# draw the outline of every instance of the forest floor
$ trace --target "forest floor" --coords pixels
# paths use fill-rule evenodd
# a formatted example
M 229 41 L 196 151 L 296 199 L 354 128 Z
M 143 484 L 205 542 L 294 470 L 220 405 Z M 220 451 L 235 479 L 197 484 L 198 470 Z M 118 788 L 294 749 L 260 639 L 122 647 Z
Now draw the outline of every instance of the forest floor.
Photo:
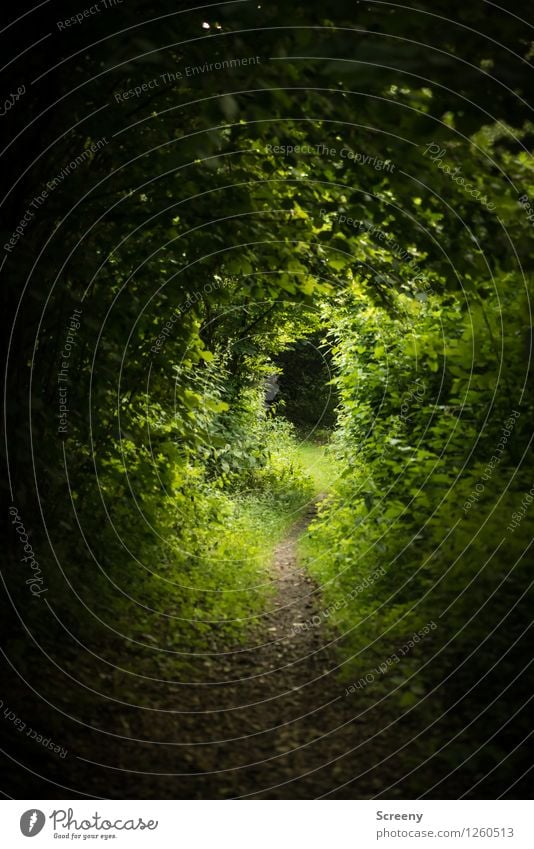
M 274 589 L 270 609 L 250 634 L 248 646 L 229 649 L 199 668 L 198 680 L 188 684 L 147 682 L 143 689 L 143 710 L 110 701 L 100 705 L 97 725 L 108 730 L 108 734 L 78 727 L 65 732 L 64 743 L 71 754 L 62 764 L 55 780 L 68 790 L 83 787 L 79 795 L 101 798 L 296 798 L 372 798 L 393 784 L 401 768 L 398 756 L 388 754 L 392 747 L 385 708 L 376 711 L 357 694 L 346 695 L 346 685 L 339 680 L 335 648 L 325 624 L 319 588 L 298 562 L 297 544 L 315 514 L 320 496 L 311 503 L 275 550 L 272 563 Z M 395 749 L 401 745 L 399 729 L 394 733 Z M 65 791 L 55 787 L 57 798 L 65 797 Z M 49 786 L 47 798 L 56 797 Z M 388 796 L 400 795 L 393 787 Z
M 35 787 L 24 772 L 18 780 L 24 784 L 23 798 L 159 798 L 168 799 L 239 798 L 278 799 L 347 798 L 400 797 L 404 794 L 396 783 L 409 764 L 403 742 L 410 741 L 411 729 L 400 727 L 385 700 L 375 706 L 371 693 L 357 691 L 346 694 L 348 684 L 340 679 L 338 637 L 329 626 L 320 589 L 299 560 L 298 549 L 325 493 L 319 493 L 307 506 L 274 549 L 271 564 L 271 592 L 265 614 L 251 627 L 246 640 L 233 645 L 214 644 L 214 651 L 199 656 L 191 680 L 184 682 L 181 674 L 159 678 L 139 675 L 133 692 L 131 676 L 116 675 L 113 682 L 116 698 L 80 698 L 77 692 L 58 693 L 58 697 L 82 722 L 67 721 L 57 733 L 69 754 L 64 760 L 43 751 L 42 773 L 52 779 L 44 785 L 36 776 Z M 315 469 L 316 491 L 326 480 L 326 465 Z M 117 660 L 124 664 L 124 644 Z M 29 715 L 39 715 L 38 701 Z M 128 666 L 135 668 L 134 648 Z M 308 447 L 313 462 L 319 455 Z M 153 634 L 155 643 L 163 635 Z

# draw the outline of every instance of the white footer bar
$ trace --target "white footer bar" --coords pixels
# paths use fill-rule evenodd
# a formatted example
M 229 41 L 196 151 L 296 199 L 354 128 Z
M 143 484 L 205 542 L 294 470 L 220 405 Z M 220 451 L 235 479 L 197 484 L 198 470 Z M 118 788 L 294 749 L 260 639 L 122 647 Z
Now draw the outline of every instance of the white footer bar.
M 435 849 L 502 847 L 506 849 L 534 849 L 534 829 L 529 814 L 532 803 L 525 801 L 259 801 L 180 801 L 157 800 L 73 801 L 5 800 L 0 807 L 0 845 L 7 847 L 30 846 L 35 848 L 70 844 L 119 847 L 139 846 L 157 849 L 299 849 L 366 849 L 373 846 L 394 849 Z

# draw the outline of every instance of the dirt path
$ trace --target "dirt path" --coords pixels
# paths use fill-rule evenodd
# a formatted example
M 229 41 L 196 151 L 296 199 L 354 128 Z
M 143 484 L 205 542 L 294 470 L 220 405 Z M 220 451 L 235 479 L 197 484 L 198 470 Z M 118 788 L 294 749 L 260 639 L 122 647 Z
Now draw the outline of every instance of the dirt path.
M 347 696 L 336 671 L 337 659 L 327 631 L 318 587 L 297 562 L 296 545 L 317 509 L 314 503 L 278 546 L 273 559 L 274 596 L 271 609 L 251 635 L 248 647 L 224 653 L 200 663 L 197 684 L 150 683 L 143 688 L 144 709 L 126 707 L 109 701 L 101 703 L 92 723 L 111 732 L 111 736 L 78 728 L 69 750 L 73 753 L 62 764 L 62 784 L 98 797 L 135 798 L 282 798 L 312 799 L 328 794 L 330 798 L 371 798 L 392 781 L 399 767 L 393 758 L 375 768 L 385 756 L 379 729 L 386 723 L 383 711 L 370 711 L 359 717 L 366 704 L 353 695 Z

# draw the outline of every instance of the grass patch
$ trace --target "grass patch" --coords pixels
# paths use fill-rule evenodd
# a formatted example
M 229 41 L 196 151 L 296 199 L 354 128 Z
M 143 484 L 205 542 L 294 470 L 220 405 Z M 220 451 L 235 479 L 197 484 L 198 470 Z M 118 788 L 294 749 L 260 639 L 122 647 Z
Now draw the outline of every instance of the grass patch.
M 312 480 L 316 494 L 329 492 L 339 473 L 334 458 L 330 455 L 328 444 L 316 442 L 308 440 L 304 440 L 298 444 L 297 452 L 302 467 L 306 475 Z

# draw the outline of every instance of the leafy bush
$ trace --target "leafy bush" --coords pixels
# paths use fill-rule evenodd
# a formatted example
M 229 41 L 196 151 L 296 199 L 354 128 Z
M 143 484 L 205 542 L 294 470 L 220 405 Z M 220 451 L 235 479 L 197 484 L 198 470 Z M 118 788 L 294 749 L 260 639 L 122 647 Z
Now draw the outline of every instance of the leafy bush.
M 523 713 L 511 727 L 507 720 L 528 693 L 524 683 L 517 684 L 511 697 L 506 688 L 526 660 L 525 634 L 530 620 L 524 599 L 532 578 L 527 565 L 530 539 L 527 519 L 514 523 L 531 485 L 534 464 L 529 444 L 533 411 L 531 400 L 513 393 L 529 329 L 521 315 L 526 313 L 526 297 L 509 277 L 500 281 L 500 299 L 485 291 L 483 300 L 473 295 L 468 311 L 456 298 L 434 296 L 417 305 L 400 299 L 395 313 L 354 300 L 338 310 L 336 321 L 338 379 L 342 405 L 334 446 L 345 471 L 313 526 L 307 548 L 308 567 L 324 587 L 326 607 L 332 606 L 331 626 L 342 633 L 343 675 L 348 679 L 360 679 L 397 651 L 409 635 L 434 620 L 438 627 L 394 670 L 388 667 L 366 692 L 366 700 L 388 693 L 400 713 L 417 705 L 418 729 L 431 724 L 440 713 L 452 710 L 440 740 L 473 723 L 470 733 L 437 760 L 446 772 L 461 750 L 463 757 L 494 732 L 501 751 L 509 750 L 528 733 L 528 721 Z M 466 767 L 466 775 L 482 775 L 478 758 Z M 414 322 L 408 330 L 404 325 L 407 310 Z M 503 694 L 492 706 L 487 693 Z M 500 323 L 504 301 L 507 323 Z M 503 375 L 501 349 L 507 364 Z

